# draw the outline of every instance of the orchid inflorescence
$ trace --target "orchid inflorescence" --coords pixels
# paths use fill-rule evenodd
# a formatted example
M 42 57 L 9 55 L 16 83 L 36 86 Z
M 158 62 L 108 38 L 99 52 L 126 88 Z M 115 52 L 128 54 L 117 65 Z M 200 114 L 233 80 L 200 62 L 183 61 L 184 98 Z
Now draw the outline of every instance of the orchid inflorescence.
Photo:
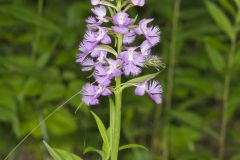
M 93 71 L 93 76 L 95 80 L 93 83 L 88 83 L 84 86 L 82 91 L 83 101 L 86 105 L 94 105 L 99 104 L 99 96 L 110 96 L 113 92 L 111 85 L 113 79 L 121 75 L 130 76 L 138 76 L 144 67 L 152 66 L 158 69 L 159 67 L 160 58 L 151 54 L 151 49 L 160 42 L 160 29 L 156 26 L 149 26 L 149 23 L 153 21 L 153 19 L 143 19 L 136 25 L 136 18 L 131 18 L 127 12 L 132 6 L 144 6 L 146 0 L 126 0 L 121 8 L 118 11 L 113 0 L 91 0 L 91 4 L 95 7 L 91 10 L 94 15 L 87 18 L 87 30 L 84 36 L 84 40 L 80 44 L 79 48 L 80 52 L 76 61 L 82 65 L 82 71 Z M 157 81 L 150 78 L 143 81 L 131 84 L 136 87 L 135 94 L 141 96 L 147 93 L 155 103 L 160 104 L 162 100 L 161 95 L 162 91 L 162 87 Z M 121 52 L 117 53 L 113 48 L 116 47 L 116 40 L 118 35 L 122 36 L 122 44 Z M 144 41 L 140 45 L 135 41 L 138 36 L 144 36 Z M 110 16 L 107 15 L 109 10 Z

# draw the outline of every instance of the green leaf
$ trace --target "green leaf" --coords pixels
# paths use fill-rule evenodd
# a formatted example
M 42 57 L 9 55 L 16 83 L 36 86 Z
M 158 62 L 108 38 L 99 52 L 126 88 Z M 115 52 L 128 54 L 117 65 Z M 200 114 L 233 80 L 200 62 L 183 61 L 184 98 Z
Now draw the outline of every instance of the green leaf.
M 88 147 L 84 149 L 83 154 L 89 153 L 90 152 L 94 152 L 98 154 L 103 158 L 104 156 L 104 152 L 93 147 Z
M 62 158 L 62 160 L 84 160 L 82 159 L 78 156 L 72 153 L 70 153 L 64 150 L 60 149 L 55 149 L 55 150 Z
M 25 8 L 22 6 L 6 5 L 2 5 L 0 8 L 0 12 L 10 15 L 23 22 L 40 27 L 54 31 L 59 33 L 60 32 L 60 28 L 56 25 L 50 21 L 45 18 L 42 17 L 31 11 L 27 8 Z
M 42 93 L 41 100 L 43 102 L 47 102 L 57 100 L 64 98 L 64 96 L 66 91 L 65 87 L 62 83 L 58 82 L 54 82 L 56 83 L 49 83 L 44 86 L 43 95 Z
M 96 47 L 95 50 L 98 51 L 105 51 L 111 53 L 117 57 L 118 55 L 118 53 L 111 47 L 107 45 L 100 45 Z
M 147 151 L 149 150 L 145 147 L 145 146 L 137 144 L 126 144 L 128 145 L 124 145 L 119 147 L 119 151 L 127 149 L 138 148 L 143 149 Z
M 209 57 L 214 68 L 215 69 L 220 73 L 223 73 L 223 71 L 225 67 L 225 63 L 223 57 L 224 56 L 221 56 L 218 50 L 212 46 L 208 44 L 206 44 L 206 49 Z
M 158 71 L 158 73 L 150 74 L 135 78 L 128 81 L 125 83 L 138 83 L 142 82 L 146 80 L 155 78 L 159 73 Z
M 240 9 L 240 0 L 234 0 L 239 9 Z
M 103 147 L 105 152 L 108 153 L 110 150 L 110 146 L 107 134 L 107 131 L 103 123 L 99 117 L 93 112 L 91 110 L 91 114 L 93 115 L 98 127 L 100 133 L 103 141 Z
M 62 109 L 54 114 L 49 120 L 47 124 L 47 126 L 49 130 L 49 132 L 55 135 L 56 136 L 61 136 L 73 133 L 77 128 L 77 123 L 75 118 L 70 112 L 70 111 L 65 108 Z M 53 110 L 48 110 L 50 111 L 49 113 Z
M 172 118 L 176 118 L 176 119 L 181 121 L 196 129 L 198 129 L 202 131 L 203 132 L 207 133 L 217 139 L 218 139 L 218 134 L 207 125 L 204 123 L 203 118 L 196 114 L 192 112 L 181 110 L 174 110 L 176 111 L 171 111 L 170 114 Z
M 112 148 L 113 137 L 112 136 L 114 133 L 113 128 L 114 130 L 114 122 L 115 112 L 115 108 L 114 103 L 111 97 L 109 97 L 110 111 L 110 123 L 109 121 L 110 125 L 110 128 L 109 129 L 110 133 L 109 134 L 110 148 Z
M 55 153 L 57 152 L 52 148 L 44 141 L 43 142 L 49 153 L 51 155 L 54 160 L 62 160 L 62 158 L 57 154 L 59 153 Z
M 107 1 L 104 1 L 104 0 L 100 2 L 100 4 L 110 7 L 114 8 L 115 9 L 117 8 L 111 3 Z
M 224 13 L 218 6 L 213 3 L 209 1 L 206 1 L 207 8 L 211 15 L 214 20 L 217 24 L 230 38 L 231 39 L 235 38 L 234 37 L 234 29 L 232 25 L 227 17 Z
M 232 14 L 235 15 L 235 10 L 233 6 L 231 4 L 229 0 L 220 0 L 221 5 Z
M 76 155 L 72 153 L 70 153 L 66 151 L 59 149 L 54 149 L 49 146 L 44 140 L 43 142 L 49 153 L 52 157 L 54 160 L 82 160 L 81 158 Z

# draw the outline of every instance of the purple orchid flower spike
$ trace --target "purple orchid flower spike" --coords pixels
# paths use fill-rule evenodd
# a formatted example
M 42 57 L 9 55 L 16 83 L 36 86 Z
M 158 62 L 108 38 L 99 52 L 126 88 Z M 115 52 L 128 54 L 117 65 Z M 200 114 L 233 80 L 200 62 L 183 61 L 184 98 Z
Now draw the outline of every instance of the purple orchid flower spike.
M 140 74 L 141 72 L 141 66 L 142 68 L 145 64 L 144 56 L 138 52 L 134 51 L 138 48 L 136 47 L 132 47 L 128 49 L 128 50 L 121 53 L 120 53 L 119 57 L 123 62 L 123 70 L 125 75 L 127 76 L 131 75 L 136 76 Z
M 88 105 L 94 105 L 99 103 L 99 96 L 110 95 L 111 91 L 108 89 L 113 82 L 113 79 L 116 79 L 123 74 L 126 76 L 136 76 L 140 75 L 145 66 L 155 67 L 158 71 L 158 66 L 160 59 L 152 54 L 152 48 L 160 42 L 160 30 L 158 27 L 149 25 L 153 20 L 152 18 L 140 20 L 137 26 L 134 21 L 126 11 L 130 8 L 124 5 L 122 7 L 116 6 L 113 0 L 91 0 L 91 4 L 95 6 L 91 10 L 94 16 L 89 16 L 86 21 L 88 28 L 84 36 L 84 40 L 80 44 L 79 48 L 80 54 L 78 54 L 76 62 L 80 63 L 82 66 L 82 71 L 89 71 L 93 72 L 93 77 L 97 85 L 92 85 L 88 84 L 84 86 L 83 99 L 84 103 Z M 143 82 L 138 84 L 134 94 L 139 95 L 144 95 L 146 92 L 156 104 L 161 103 L 161 97 L 162 89 L 160 85 L 157 81 L 152 81 L 146 80 Z M 128 0 L 131 2 L 130 6 L 145 6 L 145 0 Z M 142 35 L 146 38 L 136 46 L 135 40 Z M 112 8 L 114 15 L 109 15 L 108 13 Z M 117 40 L 115 45 L 112 43 L 112 39 Z M 121 84 L 117 84 L 116 80 L 116 88 L 122 85 Z M 107 10 L 107 6 L 111 8 L 110 10 Z M 123 48 L 115 47 L 117 46 L 121 46 Z M 121 42 L 121 45 L 117 44 Z M 112 59 L 114 55 L 115 59 Z M 105 23 L 108 23 L 106 26 Z
M 161 95 L 162 91 L 163 93 L 161 85 L 159 84 L 160 83 L 154 80 L 149 82 L 149 80 L 147 80 L 141 83 L 137 84 L 137 86 L 135 90 L 135 94 L 139 96 L 143 96 L 145 93 L 149 93 L 148 94 L 153 101 L 158 104 L 161 104 L 162 103 L 162 99 Z
M 128 28 L 127 27 L 131 24 L 133 20 L 130 17 L 129 19 L 129 15 L 127 13 L 123 12 L 118 12 L 117 14 L 112 17 L 114 22 L 115 26 L 112 27 L 115 32 L 124 34 L 128 32 Z
M 141 6 L 141 7 L 145 5 L 145 0 L 131 0 L 132 3 L 137 6 Z

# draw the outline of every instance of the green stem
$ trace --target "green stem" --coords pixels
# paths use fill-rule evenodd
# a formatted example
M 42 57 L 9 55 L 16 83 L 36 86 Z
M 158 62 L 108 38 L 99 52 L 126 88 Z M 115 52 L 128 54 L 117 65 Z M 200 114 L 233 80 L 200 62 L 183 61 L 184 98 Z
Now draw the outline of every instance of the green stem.
M 236 50 L 237 37 L 238 31 L 237 33 L 238 22 L 237 18 L 236 18 L 234 27 L 235 31 L 234 37 L 231 40 L 231 45 L 230 50 L 228 55 L 226 73 L 224 79 L 223 100 L 222 117 L 221 129 L 220 133 L 219 146 L 219 151 L 218 158 L 219 160 L 223 160 L 225 156 L 225 146 L 226 136 L 226 132 L 228 121 L 229 100 L 229 95 L 231 84 L 232 73 L 231 73 L 234 63 L 234 58 Z M 240 9 L 239 7 L 237 15 L 240 15 Z
M 166 129 L 165 127 L 166 131 L 164 137 L 164 141 L 163 160 L 168 160 L 169 158 L 169 148 L 170 142 L 169 138 L 170 132 L 170 120 L 169 114 L 171 109 L 172 103 L 173 84 L 174 75 L 175 63 L 175 55 L 176 49 L 177 33 L 178 23 L 179 17 L 181 0 L 175 0 L 174 3 L 174 12 L 172 24 L 172 31 L 170 47 L 169 60 L 169 65 L 168 80 L 167 84 L 168 84 L 167 88 L 166 103 Z
M 119 145 L 120 140 L 121 124 L 121 116 L 122 98 L 122 91 L 121 89 L 117 89 L 117 91 L 115 91 L 115 113 L 113 118 L 114 120 L 114 125 L 110 127 L 113 127 L 112 143 L 111 156 L 111 160 L 116 160 L 118 159 Z M 121 53 L 122 49 L 122 40 L 123 38 L 121 33 L 117 34 L 117 49 L 118 53 Z M 121 76 L 119 76 L 115 78 L 116 84 L 116 88 L 118 88 L 121 84 Z M 120 11 L 122 7 L 122 3 L 121 0 L 118 0 L 117 3 L 117 11 Z
M 236 38 L 234 38 L 231 42 L 231 48 L 228 57 L 227 67 L 227 71 L 225 75 L 224 82 L 223 100 L 222 118 L 221 129 L 220 135 L 219 148 L 219 160 L 223 160 L 225 155 L 225 148 L 226 134 L 226 130 L 228 121 L 228 117 L 229 101 L 229 94 L 231 82 L 231 71 L 233 66 L 234 58 L 234 54 L 236 50 Z
M 32 54 L 32 58 L 33 64 L 35 64 L 36 56 L 38 48 L 39 39 L 40 39 L 41 32 L 39 28 L 37 28 L 36 31 L 35 38 L 33 44 Z M 38 0 L 38 15 L 42 15 L 43 9 L 44 0 Z

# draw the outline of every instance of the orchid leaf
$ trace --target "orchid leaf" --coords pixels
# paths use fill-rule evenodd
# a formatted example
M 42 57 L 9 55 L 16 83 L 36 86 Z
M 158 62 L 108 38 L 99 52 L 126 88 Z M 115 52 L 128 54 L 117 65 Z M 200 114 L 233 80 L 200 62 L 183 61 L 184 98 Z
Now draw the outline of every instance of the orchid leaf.
M 99 117 L 93 112 L 91 110 L 91 113 L 93 116 L 96 122 L 100 133 L 103 141 L 103 150 L 107 153 L 109 152 L 110 148 L 109 139 L 108 141 L 107 131 L 103 123 Z
M 124 145 L 120 147 L 119 146 L 119 151 L 123 150 L 128 149 L 138 148 L 143 149 L 147 151 L 149 150 L 145 147 L 145 146 L 137 144 L 126 144 L 128 145 Z
M 231 39 L 233 39 L 234 35 L 234 29 L 228 18 L 224 13 L 218 6 L 213 3 L 209 1 L 206 2 L 206 3 L 208 10 L 210 13 L 210 14 L 216 23 L 230 38 Z
M 98 154 L 103 158 L 104 156 L 104 152 L 100 150 L 93 147 L 87 147 L 86 149 L 85 147 L 83 154 L 86 154 L 90 152 L 94 152 Z
M 43 141 L 43 142 L 49 153 L 52 157 L 54 160 L 82 160 L 81 158 L 76 155 L 72 153 L 70 153 L 66 151 L 59 149 L 54 149 L 50 147 L 47 143 L 48 142 Z
M 96 47 L 95 50 L 98 51 L 105 51 L 111 53 L 117 57 L 118 53 L 111 47 L 107 45 L 100 45 Z

